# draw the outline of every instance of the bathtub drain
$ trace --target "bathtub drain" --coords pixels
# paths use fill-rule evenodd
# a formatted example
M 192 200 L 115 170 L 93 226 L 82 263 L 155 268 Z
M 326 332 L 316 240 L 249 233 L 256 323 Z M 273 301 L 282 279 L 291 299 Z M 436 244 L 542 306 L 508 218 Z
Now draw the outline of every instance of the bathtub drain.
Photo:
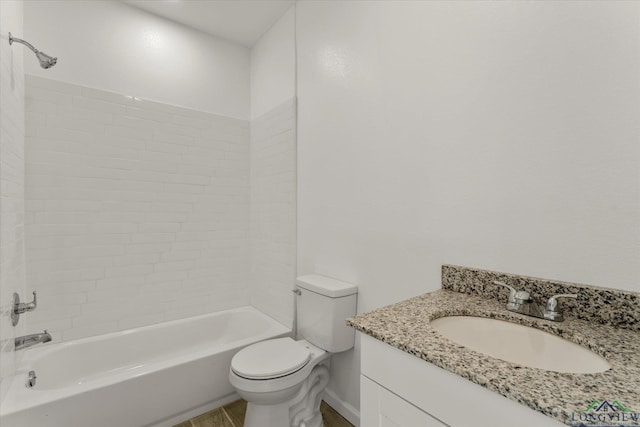
M 34 385 L 35 387 L 37 377 L 35 373 L 35 371 L 29 371 L 28 375 L 28 379 L 26 385 L 27 388 L 32 388 Z

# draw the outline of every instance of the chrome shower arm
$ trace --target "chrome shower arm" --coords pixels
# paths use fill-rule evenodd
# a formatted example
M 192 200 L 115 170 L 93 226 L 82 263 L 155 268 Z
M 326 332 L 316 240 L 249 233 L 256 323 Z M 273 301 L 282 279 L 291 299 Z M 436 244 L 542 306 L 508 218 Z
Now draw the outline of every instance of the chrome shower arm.
M 28 42 L 22 39 L 17 38 L 12 36 L 11 32 L 9 32 L 9 43 L 11 46 L 13 42 L 17 42 L 23 44 L 29 48 L 35 53 L 39 52 L 35 47 Z

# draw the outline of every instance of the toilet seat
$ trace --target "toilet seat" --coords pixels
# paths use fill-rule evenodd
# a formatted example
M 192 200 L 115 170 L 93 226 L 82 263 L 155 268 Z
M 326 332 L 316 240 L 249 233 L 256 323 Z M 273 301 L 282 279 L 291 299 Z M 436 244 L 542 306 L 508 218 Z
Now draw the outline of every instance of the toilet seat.
M 277 378 L 289 375 L 300 370 L 308 363 L 311 358 L 311 352 L 309 348 L 299 343 L 288 337 L 273 339 L 257 343 L 247 347 L 238 352 L 233 358 L 231 364 L 231 370 L 237 375 L 244 378 L 254 380 L 265 380 Z

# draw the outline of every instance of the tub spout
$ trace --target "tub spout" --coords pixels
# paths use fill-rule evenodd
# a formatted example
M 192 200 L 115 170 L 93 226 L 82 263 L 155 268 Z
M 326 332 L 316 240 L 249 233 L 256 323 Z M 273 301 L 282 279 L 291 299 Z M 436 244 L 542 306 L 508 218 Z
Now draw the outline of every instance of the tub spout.
M 19 350 L 21 349 L 30 347 L 39 343 L 45 343 L 51 341 L 52 339 L 51 335 L 45 330 L 43 333 L 39 333 L 27 335 L 15 338 L 15 350 Z

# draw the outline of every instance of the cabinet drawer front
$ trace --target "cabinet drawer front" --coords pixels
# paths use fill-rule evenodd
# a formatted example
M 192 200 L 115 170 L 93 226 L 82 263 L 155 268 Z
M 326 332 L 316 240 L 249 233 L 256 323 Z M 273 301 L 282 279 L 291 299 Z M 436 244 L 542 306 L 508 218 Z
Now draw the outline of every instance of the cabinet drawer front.
M 361 374 L 361 425 L 364 427 L 446 427 L 446 425 L 435 419 L 428 414 L 371 380 L 365 376 Z

